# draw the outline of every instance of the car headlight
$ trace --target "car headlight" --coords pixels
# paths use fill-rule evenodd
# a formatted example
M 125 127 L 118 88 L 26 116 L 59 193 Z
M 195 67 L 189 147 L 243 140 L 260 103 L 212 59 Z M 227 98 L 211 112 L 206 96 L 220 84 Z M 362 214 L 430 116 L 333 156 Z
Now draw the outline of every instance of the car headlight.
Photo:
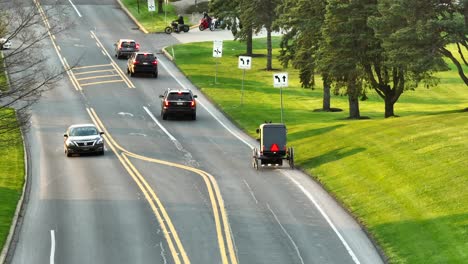
M 76 146 L 76 144 L 72 141 L 68 139 L 67 139 L 65 143 L 66 143 L 67 146 Z
M 102 144 L 103 142 L 103 138 L 99 138 L 96 142 L 95 144 Z

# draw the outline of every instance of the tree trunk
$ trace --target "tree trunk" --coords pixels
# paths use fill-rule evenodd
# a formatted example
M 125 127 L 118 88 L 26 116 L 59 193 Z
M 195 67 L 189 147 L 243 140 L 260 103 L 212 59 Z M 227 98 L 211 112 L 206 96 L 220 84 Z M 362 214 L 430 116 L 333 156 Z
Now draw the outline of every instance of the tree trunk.
M 359 90 L 355 78 L 351 78 L 353 79 L 348 82 L 348 91 L 349 113 L 349 118 L 352 119 L 360 119 L 359 100 Z
M 246 55 L 248 56 L 252 56 L 253 54 L 253 32 L 251 27 L 248 31 L 247 35 L 246 44 Z
M 394 105 L 395 103 L 392 97 L 390 96 L 386 96 L 385 99 L 385 118 L 386 118 L 390 117 L 395 116 L 394 113 Z
M 331 86 L 327 75 L 325 74 L 323 74 L 323 110 L 326 111 L 330 111 L 331 109 L 331 102 L 330 104 L 331 96 Z
M 268 28 L 267 31 L 267 61 L 266 70 L 272 70 L 272 44 L 271 33 L 271 29 Z
M 163 3 L 164 1 L 162 0 L 158 0 L 158 14 L 162 14 L 163 12 Z

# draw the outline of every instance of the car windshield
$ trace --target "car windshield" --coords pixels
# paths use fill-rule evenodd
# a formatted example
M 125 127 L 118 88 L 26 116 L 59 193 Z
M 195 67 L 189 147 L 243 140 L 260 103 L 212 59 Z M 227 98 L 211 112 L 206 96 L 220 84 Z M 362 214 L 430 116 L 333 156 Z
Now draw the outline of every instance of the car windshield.
M 96 128 L 94 127 L 75 127 L 77 128 L 72 128 L 70 131 L 70 136 L 85 136 L 98 135 L 98 132 Z
M 192 99 L 192 97 L 190 93 L 169 93 L 169 94 L 167 98 L 169 100 L 178 100 L 191 101 Z

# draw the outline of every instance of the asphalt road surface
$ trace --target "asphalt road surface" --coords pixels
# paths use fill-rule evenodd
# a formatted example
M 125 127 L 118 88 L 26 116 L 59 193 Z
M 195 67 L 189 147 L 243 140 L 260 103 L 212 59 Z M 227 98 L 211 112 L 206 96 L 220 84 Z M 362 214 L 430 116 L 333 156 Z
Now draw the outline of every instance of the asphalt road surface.
M 324 191 L 305 175 L 286 166 L 278 169 L 267 168 L 257 171 L 251 167 L 251 149 L 259 144 L 230 123 L 163 55 L 159 54 L 159 79 L 145 76 L 129 77 L 126 73 L 126 61 L 114 58 L 113 45 L 119 38 L 131 38 L 140 42 L 143 50 L 158 52 L 166 45 L 189 41 L 230 38 L 229 32 L 200 32 L 196 29 L 176 37 L 164 34 L 142 34 L 114 0 L 73 0 L 74 6 L 67 2 L 69 13 L 59 18 L 76 21 L 74 27 L 45 41 L 50 68 L 74 66 L 56 88 L 46 93 L 32 109 L 32 127 L 27 137 L 30 144 L 31 190 L 26 213 L 23 217 L 17 243 L 8 261 L 15 264 L 48 263 L 82 264 L 87 263 L 246 263 L 284 264 L 289 263 L 382 263 L 381 258 L 358 224 L 339 207 Z M 68 158 L 64 155 L 63 132 L 73 123 L 94 123 L 105 132 L 106 151 L 104 156 L 85 155 Z M 159 95 L 168 87 L 191 88 L 198 97 L 197 121 L 179 119 L 161 120 Z M 42 7 L 49 5 L 48 1 L 41 1 Z

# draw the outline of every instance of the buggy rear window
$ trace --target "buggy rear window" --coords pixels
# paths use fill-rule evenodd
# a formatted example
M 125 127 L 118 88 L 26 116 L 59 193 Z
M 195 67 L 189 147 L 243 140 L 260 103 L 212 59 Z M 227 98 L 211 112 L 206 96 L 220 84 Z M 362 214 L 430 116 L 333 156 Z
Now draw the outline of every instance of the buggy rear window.
M 169 93 L 168 97 L 166 98 L 169 100 L 176 100 L 191 101 L 192 99 L 192 97 L 190 93 L 182 92 L 184 93 Z

